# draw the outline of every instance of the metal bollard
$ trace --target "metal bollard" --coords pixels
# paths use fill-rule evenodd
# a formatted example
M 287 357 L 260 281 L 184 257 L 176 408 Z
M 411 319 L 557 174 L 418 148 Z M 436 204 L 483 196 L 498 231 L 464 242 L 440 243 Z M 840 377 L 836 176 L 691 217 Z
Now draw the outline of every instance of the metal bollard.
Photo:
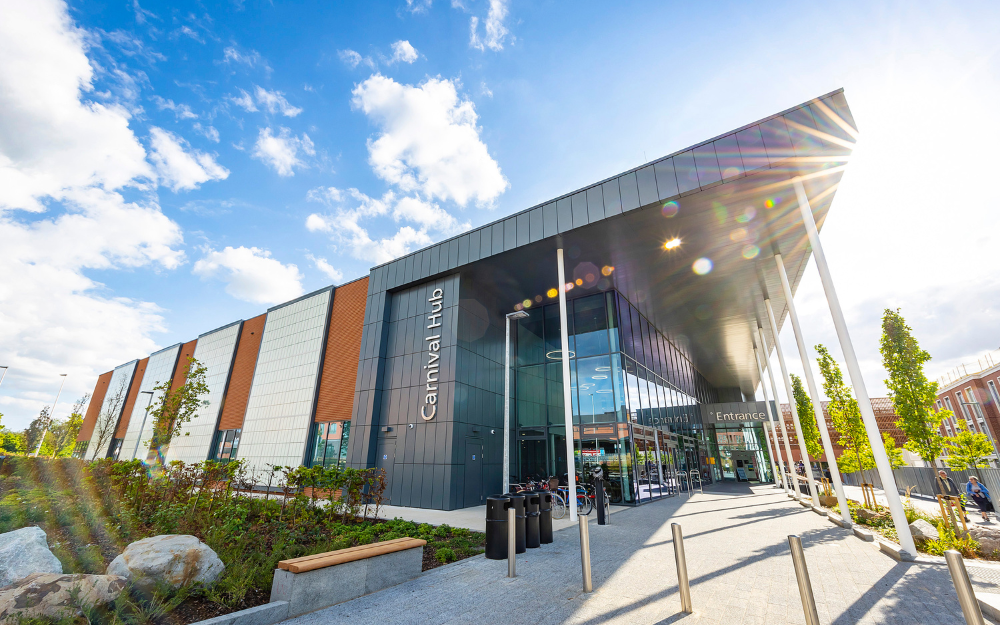
M 682 529 L 680 524 L 672 523 L 671 526 L 675 556 L 675 560 L 677 571 L 678 586 L 682 607 L 683 613 L 691 613 L 693 612 L 687 568 L 683 542 Z
M 578 517 L 580 530 L 581 552 L 581 558 L 583 578 L 583 589 L 585 593 L 589 593 L 593 591 L 592 582 L 590 552 L 590 545 L 588 519 L 586 515 L 580 514 Z
M 512 505 L 508 510 L 508 578 L 516 578 L 516 513 L 515 509 Z
M 800 537 L 796 535 L 789 535 L 788 539 L 801 600 L 805 617 L 806 625 L 820 625 L 820 623 L 802 546 Z
M 984 625 L 984 619 L 961 555 L 957 550 L 949 550 L 945 552 L 945 556 L 965 619 L 967 625 Z

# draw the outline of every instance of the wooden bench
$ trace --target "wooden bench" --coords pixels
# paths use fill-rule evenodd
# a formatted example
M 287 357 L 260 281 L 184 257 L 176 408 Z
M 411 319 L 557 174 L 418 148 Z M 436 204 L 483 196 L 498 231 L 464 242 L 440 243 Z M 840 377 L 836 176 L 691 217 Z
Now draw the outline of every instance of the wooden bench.
M 280 561 L 274 575 L 270 602 L 285 601 L 289 604 L 288 619 L 293 617 L 344 602 L 418 577 L 422 569 L 424 539 L 400 538 L 392 540 Z

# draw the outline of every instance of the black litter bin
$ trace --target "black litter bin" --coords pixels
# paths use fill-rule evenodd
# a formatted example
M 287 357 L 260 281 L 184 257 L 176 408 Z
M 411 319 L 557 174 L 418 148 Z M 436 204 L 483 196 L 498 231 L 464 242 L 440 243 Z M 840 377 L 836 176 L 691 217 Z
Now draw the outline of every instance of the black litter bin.
M 510 504 L 515 510 L 515 554 L 526 553 L 525 528 L 525 496 L 522 494 L 509 494 Z
M 537 492 L 528 492 L 525 498 L 525 543 L 527 548 L 540 548 L 539 527 L 539 516 L 540 494 Z
M 486 555 L 487 559 L 503 560 L 508 558 L 508 514 L 507 510 L 510 506 L 510 498 L 505 495 L 492 495 L 487 498 L 486 519 Z
M 552 518 L 552 494 L 547 492 L 540 492 L 539 495 L 540 502 L 539 507 L 539 540 L 541 544 L 549 544 L 553 542 Z

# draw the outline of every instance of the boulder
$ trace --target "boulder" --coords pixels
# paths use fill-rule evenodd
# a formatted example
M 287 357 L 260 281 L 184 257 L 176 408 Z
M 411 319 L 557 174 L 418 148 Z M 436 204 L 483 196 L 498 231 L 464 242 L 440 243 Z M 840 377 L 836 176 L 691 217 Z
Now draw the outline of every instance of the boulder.
M 940 536 L 936 528 L 930 523 L 923 519 L 918 519 L 910 524 L 909 527 L 914 540 L 919 545 L 931 540 L 939 540 Z
M 0 587 L 9 585 L 34 573 L 63 573 L 62 564 L 48 548 L 46 534 L 40 527 L 32 526 L 0 534 Z
M 124 577 L 101 575 L 66 575 L 50 573 L 37 573 L 28 576 L 13 584 L 0 589 L 0 622 L 16 622 L 17 618 L 46 617 L 57 619 L 81 614 L 81 608 L 97 607 L 113 602 L 119 595 L 127 583 Z
M 977 524 L 969 524 L 969 533 L 980 545 L 979 552 L 984 555 L 990 555 L 1000 550 L 1000 528 L 979 525 Z
M 879 520 L 885 517 L 885 514 L 866 509 L 867 508 L 859 508 L 856 512 L 856 516 L 860 519 L 870 523 L 872 521 Z
M 215 582 L 224 570 L 225 566 L 213 550 L 194 536 L 186 535 L 160 535 L 131 543 L 124 552 L 115 558 L 107 569 L 107 574 L 123 576 L 139 585 L 148 587 L 164 584 L 176 589 L 188 584 L 201 583 L 207 586 Z

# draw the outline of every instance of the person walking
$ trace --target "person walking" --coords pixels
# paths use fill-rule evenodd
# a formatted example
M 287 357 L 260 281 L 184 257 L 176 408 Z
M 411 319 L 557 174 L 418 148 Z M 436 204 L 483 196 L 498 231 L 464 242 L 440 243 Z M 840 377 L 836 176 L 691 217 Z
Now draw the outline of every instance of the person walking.
M 985 522 L 989 522 L 988 512 L 995 512 L 989 493 L 985 485 L 980 483 L 976 477 L 970 476 L 966 486 L 966 493 L 978 506 Z
M 957 486 L 953 479 L 949 477 L 944 470 L 939 470 L 938 475 L 935 481 L 936 489 L 938 494 L 947 497 L 959 497 L 959 491 Z M 962 512 L 966 522 L 969 522 L 963 505 Z

